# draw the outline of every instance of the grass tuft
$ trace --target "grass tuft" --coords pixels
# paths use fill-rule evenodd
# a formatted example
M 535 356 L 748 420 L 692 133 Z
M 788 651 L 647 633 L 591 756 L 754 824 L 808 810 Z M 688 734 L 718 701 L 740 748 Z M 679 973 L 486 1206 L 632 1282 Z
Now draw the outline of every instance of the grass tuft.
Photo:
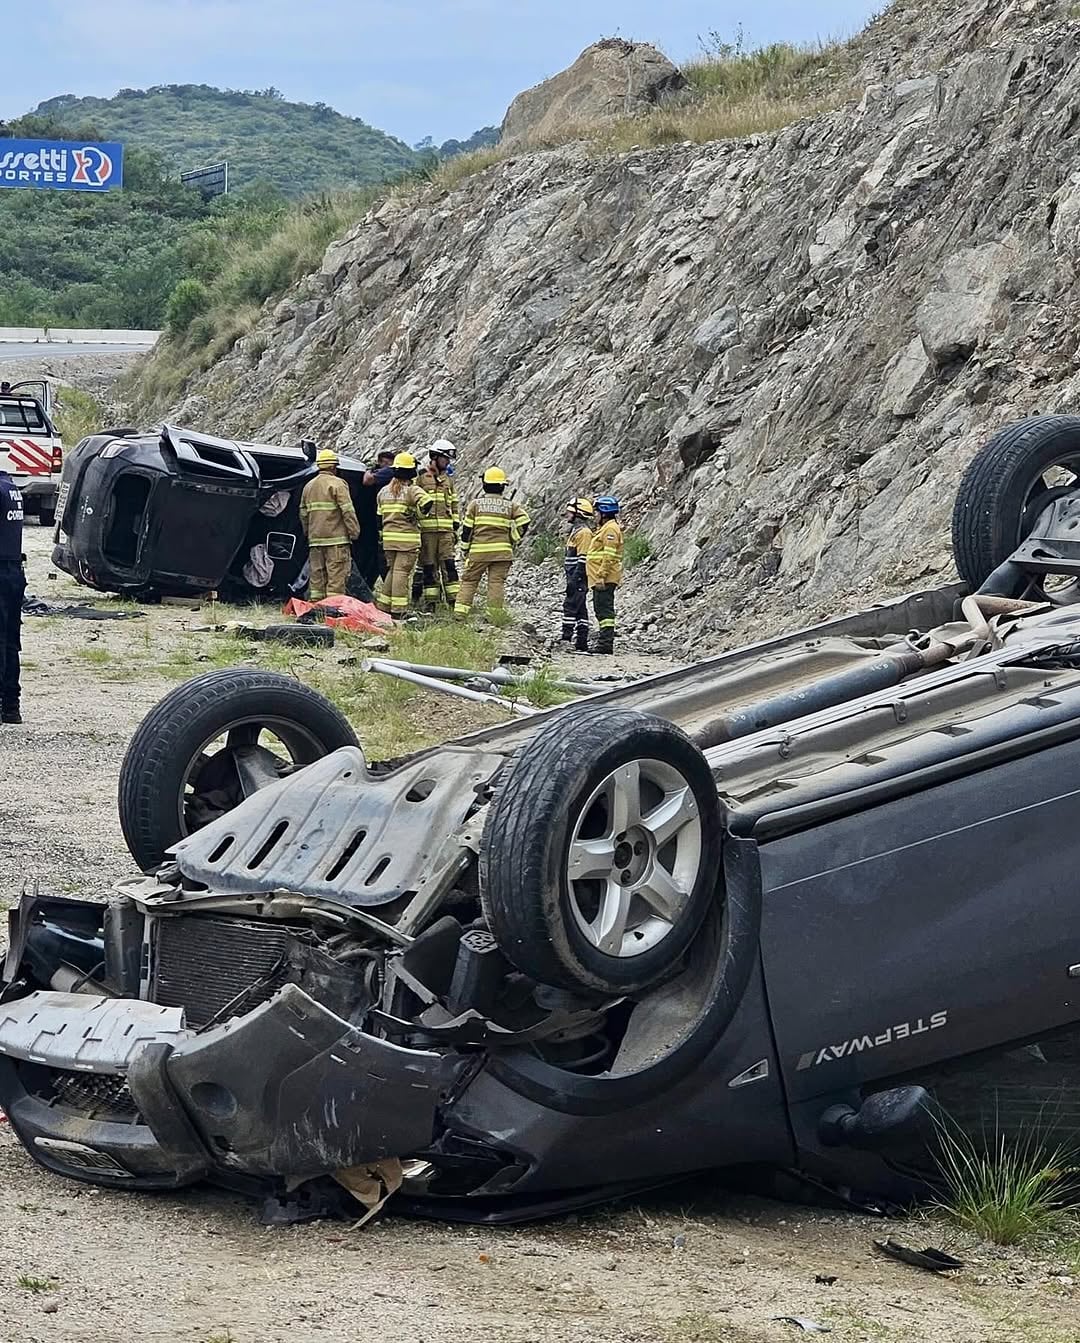
M 35 1294 L 53 1291 L 58 1284 L 58 1280 L 54 1278 L 46 1278 L 23 1274 L 17 1280 L 18 1286 L 24 1290 Z
M 654 552 L 650 538 L 644 533 L 636 532 L 628 535 L 625 540 L 624 547 L 624 561 L 627 568 L 633 568 L 652 556 Z
M 995 1244 L 1009 1246 L 1055 1229 L 1061 1221 L 1063 1208 L 1080 1197 L 1080 1188 L 1075 1155 L 1060 1145 L 1050 1147 L 1036 1131 L 1015 1139 L 999 1132 L 980 1142 L 946 1119 L 939 1122 L 938 1161 L 946 1191 L 939 1203 L 943 1211 L 958 1225 Z
M 70 449 L 85 437 L 100 431 L 104 424 L 105 409 L 94 397 L 76 388 L 64 385 L 58 389 L 55 409 L 54 420 L 66 449 Z
M 530 563 L 538 565 L 559 554 L 564 548 L 564 544 L 556 534 L 544 531 L 535 533 L 531 537 L 527 557 Z
M 520 695 L 531 704 L 539 708 L 548 708 L 576 698 L 574 694 L 563 689 L 555 683 L 559 678 L 550 664 L 545 664 L 522 680 L 520 687 Z M 510 694 L 515 687 L 508 687 L 504 693 Z

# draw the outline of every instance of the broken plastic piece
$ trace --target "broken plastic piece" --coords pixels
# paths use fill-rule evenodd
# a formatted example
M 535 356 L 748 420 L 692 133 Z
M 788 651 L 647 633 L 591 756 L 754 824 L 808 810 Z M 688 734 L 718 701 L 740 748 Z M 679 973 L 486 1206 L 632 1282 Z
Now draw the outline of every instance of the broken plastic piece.
M 927 1247 L 921 1251 L 915 1251 L 896 1242 L 890 1238 L 883 1241 L 875 1240 L 874 1245 L 879 1251 L 887 1256 L 916 1267 L 932 1272 L 941 1272 L 964 1268 L 963 1262 L 934 1247 Z
M 831 1333 L 831 1327 L 804 1317 L 786 1316 L 774 1317 L 774 1321 L 791 1324 L 803 1332 L 818 1333 Z

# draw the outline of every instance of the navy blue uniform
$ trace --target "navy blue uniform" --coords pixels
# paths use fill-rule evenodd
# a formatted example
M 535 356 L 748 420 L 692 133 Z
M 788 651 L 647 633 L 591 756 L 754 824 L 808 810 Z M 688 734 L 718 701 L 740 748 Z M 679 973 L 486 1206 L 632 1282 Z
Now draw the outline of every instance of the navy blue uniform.
M 0 471 L 0 714 L 6 720 L 17 720 L 20 704 L 20 665 L 22 602 L 25 590 L 25 579 L 22 564 L 23 518 L 23 503 L 21 493 L 7 473 Z

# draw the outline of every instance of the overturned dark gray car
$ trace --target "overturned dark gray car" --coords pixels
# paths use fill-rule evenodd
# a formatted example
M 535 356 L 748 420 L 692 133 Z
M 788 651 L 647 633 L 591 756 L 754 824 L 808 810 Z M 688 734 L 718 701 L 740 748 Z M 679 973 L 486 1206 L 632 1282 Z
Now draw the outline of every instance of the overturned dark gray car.
M 265 1197 L 271 1218 L 331 1212 L 349 1171 L 407 1161 L 400 1207 L 477 1220 L 534 1216 L 703 1170 L 770 1171 L 858 1199 L 906 1201 L 934 1182 L 934 1118 L 1017 1131 L 1077 1088 L 1080 793 L 1080 562 L 1080 419 L 1029 420 L 1000 434 L 971 466 L 957 499 L 955 548 L 965 584 L 917 594 L 530 719 L 487 729 L 401 761 L 369 763 L 334 707 L 289 679 L 244 669 L 209 674 L 174 690 L 138 729 L 123 766 L 119 810 L 130 848 L 142 871 L 106 905 L 29 895 L 12 911 L 0 1017 L 0 1103 L 32 1158 L 58 1173 L 114 1187 L 163 1188 L 208 1179 Z
M 305 586 L 308 553 L 299 510 L 302 487 L 316 475 L 315 444 L 307 441 L 289 447 L 224 439 L 166 424 L 154 432 L 108 431 L 82 440 L 65 458 L 59 489 L 54 564 L 87 587 L 146 598 L 158 595 L 190 595 L 217 589 L 225 598 L 285 597 Z M 354 572 L 367 587 L 375 582 L 379 566 L 376 494 L 364 463 L 343 455 L 337 471 L 349 488 L 362 530 L 353 546 Z M 362 586 L 351 594 L 365 598 L 371 594 Z

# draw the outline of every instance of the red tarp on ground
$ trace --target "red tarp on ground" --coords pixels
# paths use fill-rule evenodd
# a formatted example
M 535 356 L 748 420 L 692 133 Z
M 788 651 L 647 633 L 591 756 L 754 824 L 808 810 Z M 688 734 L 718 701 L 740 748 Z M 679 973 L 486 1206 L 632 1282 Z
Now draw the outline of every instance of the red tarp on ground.
M 346 595 L 338 596 L 329 596 L 313 603 L 297 598 L 290 598 L 283 607 L 283 615 L 298 618 L 314 610 L 326 611 L 324 618 L 326 625 L 358 632 L 382 633 L 393 626 L 392 617 L 374 605 Z

